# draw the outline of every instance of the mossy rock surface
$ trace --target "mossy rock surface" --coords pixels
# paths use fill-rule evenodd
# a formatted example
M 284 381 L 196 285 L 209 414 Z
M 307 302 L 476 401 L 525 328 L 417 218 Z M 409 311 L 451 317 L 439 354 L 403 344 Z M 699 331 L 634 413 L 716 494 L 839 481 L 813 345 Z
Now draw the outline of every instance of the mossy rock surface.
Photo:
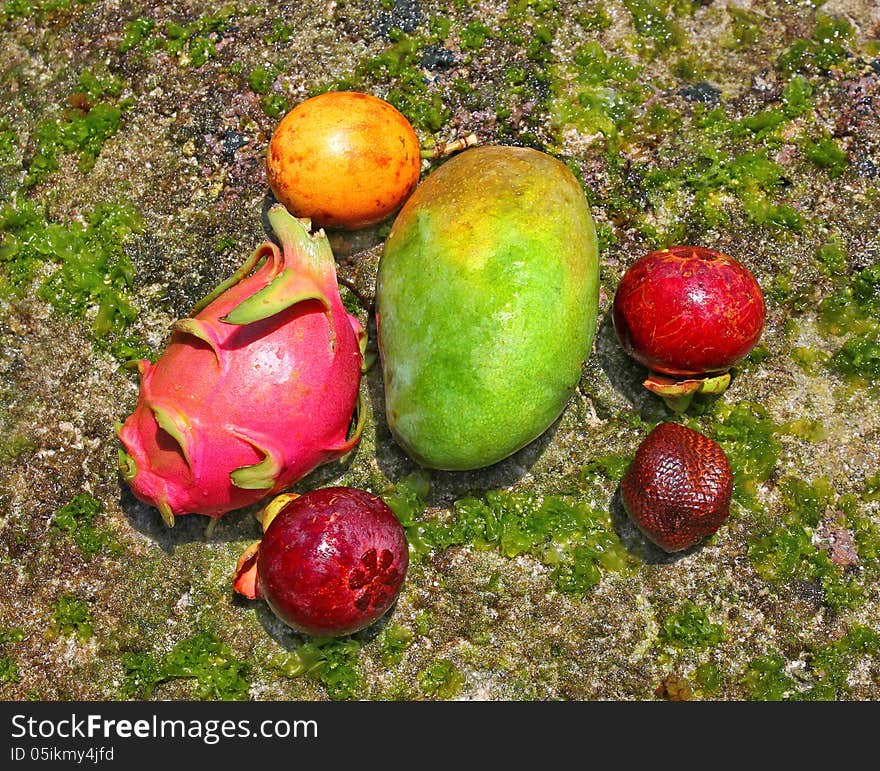
M 880 238 L 876 226 L 880 169 L 880 66 L 875 3 L 867 0 L 777 3 L 527 0 L 505 3 L 361 0 L 344 3 L 114 3 L 101 0 L 11 0 L 0 5 L 0 559 L 0 699 L 658 699 L 880 699 L 880 489 L 878 441 Z M 295 489 L 347 483 L 387 496 L 405 522 L 414 553 L 410 573 L 394 612 L 370 630 L 329 645 L 290 633 L 263 605 L 234 598 L 230 578 L 240 552 L 260 534 L 251 510 L 231 513 L 207 536 L 205 518 L 191 514 L 167 531 L 157 512 L 135 501 L 118 473 L 113 423 L 133 410 L 138 378 L 120 362 L 159 351 L 174 321 L 234 270 L 266 234 L 264 153 L 279 115 L 308 95 L 333 88 L 356 88 L 387 98 L 411 119 L 426 152 L 473 133 L 481 143 L 533 147 L 562 160 L 584 188 L 599 236 L 598 332 L 576 389 L 550 431 L 495 465 L 475 471 L 420 473 L 389 433 L 380 367 L 364 377 L 367 426 L 357 451 L 343 463 L 322 467 Z M 700 244 L 732 255 L 752 269 L 767 296 L 768 322 L 761 343 L 735 371 L 728 392 L 696 402 L 683 420 L 722 443 L 737 477 L 731 516 L 715 536 L 692 550 L 670 557 L 647 544 L 619 507 L 618 480 L 639 443 L 656 422 L 674 417 L 640 385 L 646 374 L 620 351 L 607 312 L 625 268 L 646 251 L 677 243 Z M 370 304 L 387 224 L 352 234 L 330 233 L 340 275 Z M 348 288 L 343 297 L 376 338 L 375 326 Z

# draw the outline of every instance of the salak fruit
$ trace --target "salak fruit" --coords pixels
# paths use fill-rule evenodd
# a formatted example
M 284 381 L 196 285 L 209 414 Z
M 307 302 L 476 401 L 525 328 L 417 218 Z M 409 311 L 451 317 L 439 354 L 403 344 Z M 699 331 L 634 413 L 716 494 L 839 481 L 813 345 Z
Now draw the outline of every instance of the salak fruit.
M 469 149 L 450 159 L 421 183 L 397 216 L 384 247 L 377 279 L 377 329 L 383 370 L 387 422 L 396 441 L 414 460 L 426 467 L 448 470 L 472 470 L 498 462 L 541 435 L 561 413 L 577 384 L 594 337 L 598 298 L 598 258 L 595 228 L 583 190 L 568 167 L 545 153 L 525 148 L 488 146 Z
M 688 548 L 716 531 L 728 516 L 732 490 L 731 466 L 721 447 L 710 438 L 681 424 L 668 422 L 657 425 L 641 443 L 621 482 L 621 496 L 625 510 L 646 537 L 669 553 Z
M 262 511 L 263 539 L 246 550 L 239 561 L 234 580 L 235 591 L 251 599 L 263 598 L 278 618 L 299 632 L 324 637 L 351 634 L 373 623 L 389 610 L 400 592 L 408 567 L 408 548 L 405 531 L 391 510 L 381 498 L 359 489 L 344 487 L 317 489 L 301 496 L 286 494 L 277 497 Z
M 177 516 L 193 512 L 216 517 L 285 489 L 318 466 L 348 453 L 359 439 L 361 424 L 347 436 L 357 404 L 365 335 L 358 321 L 346 312 L 339 295 L 333 255 L 323 231 L 311 236 L 308 221 L 294 218 L 281 205 L 272 206 L 267 216 L 282 248 L 268 240 L 257 248 L 243 266 L 195 307 L 195 316 L 176 321 L 168 346 L 155 364 L 140 360 L 141 387 L 136 409 L 116 431 L 125 449 L 120 451 L 120 470 L 139 499 L 158 508 L 169 527 Z
M 329 92 L 307 99 L 285 115 L 275 130 L 269 144 L 266 160 L 268 182 L 278 200 L 297 216 L 310 218 L 316 226 L 354 230 L 380 222 L 397 210 L 418 182 L 421 168 L 421 157 L 418 139 L 409 121 L 388 102 L 368 94 L 353 92 Z
M 651 371 L 643 386 L 662 397 L 673 411 L 684 411 L 696 393 L 721 393 L 730 381 L 729 369 L 747 355 L 760 338 L 765 320 L 764 297 L 758 282 L 744 265 L 730 256 L 698 246 L 676 246 L 649 253 L 635 261 L 625 273 L 616 292 L 613 305 L 613 322 L 618 338 L 626 352 Z

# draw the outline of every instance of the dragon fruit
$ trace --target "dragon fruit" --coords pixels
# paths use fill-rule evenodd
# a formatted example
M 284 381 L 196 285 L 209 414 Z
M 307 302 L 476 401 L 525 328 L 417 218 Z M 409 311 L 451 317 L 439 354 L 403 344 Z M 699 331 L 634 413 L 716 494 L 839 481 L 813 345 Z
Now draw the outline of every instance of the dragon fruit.
M 120 471 L 139 499 L 158 508 L 169 527 L 177 516 L 193 512 L 216 517 L 280 492 L 316 468 L 351 451 L 361 435 L 363 410 L 358 409 L 358 422 L 349 438 L 348 432 L 358 400 L 366 335 L 357 319 L 347 313 L 340 299 L 332 251 L 323 230 L 311 236 L 309 220 L 293 218 L 282 205 L 275 205 L 267 215 L 281 247 L 267 240 L 258 247 L 243 266 L 197 305 L 190 317 L 176 321 L 168 346 L 154 365 L 144 359 L 137 363 L 142 380 L 135 411 L 115 430 L 125 449 L 119 452 Z

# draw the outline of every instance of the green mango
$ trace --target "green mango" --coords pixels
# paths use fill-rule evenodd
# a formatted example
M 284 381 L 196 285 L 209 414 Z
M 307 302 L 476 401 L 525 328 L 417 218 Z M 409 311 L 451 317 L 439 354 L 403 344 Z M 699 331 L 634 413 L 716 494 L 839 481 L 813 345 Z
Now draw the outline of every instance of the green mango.
M 566 165 L 544 153 L 526 148 L 487 146 L 469 149 L 447 161 L 418 187 L 395 219 L 381 257 L 377 281 L 376 319 L 384 382 L 387 421 L 395 439 L 412 458 L 425 467 L 447 470 L 467 470 L 486 466 L 503 459 L 541 435 L 560 415 L 578 382 L 595 334 L 598 299 L 598 249 L 594 223 L 582 188 Z

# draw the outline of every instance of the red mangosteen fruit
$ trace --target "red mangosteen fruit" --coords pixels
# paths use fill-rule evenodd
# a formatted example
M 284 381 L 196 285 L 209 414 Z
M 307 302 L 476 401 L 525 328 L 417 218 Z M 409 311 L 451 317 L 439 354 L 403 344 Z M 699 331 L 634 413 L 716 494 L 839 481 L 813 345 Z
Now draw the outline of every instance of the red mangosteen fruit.
M 715 532 L 728 517 L 732 490 L 732 476 L 730 464 L 722 448 L 710 438 L 681 424 L 668 422 L 657 425 L 641 443 L 621 482 L 621 495 L 624 508 L 631 519 L 648 539 L 668 553 L 687 549 Z
M 408 566 L 408 547 L 405 532 L 394 514 L 381 498 L 357 488 L 332 487 L 312 491 L 301 496 L 291 494 L 278 496 L 264 509 L 262 517 L 264 535 L 259 544 L 252 545 L 240 558 L 234 580 L 234 590 L 248 598 L 263 598 L 277 617 L 298 632 L 320 637 L 329 637 L 351 634 L 372 624 L 389 610 L 401 590 Z
M 727 255 L 698 246 L 677 246 L 652 252 L 638 259 L 625 273 L 616 292 L 613 305 L 614 327 L 621 344 L 628 354 L 652 372 L 643 385 L 663 398 L 676 413 L 685 410 L 696 393 L 721 393 L 730 382 L 729 369 L 748 354 L 760 338 L 765 321 L 765 305 L 762 290 L 753 275 L 742 263 Z

